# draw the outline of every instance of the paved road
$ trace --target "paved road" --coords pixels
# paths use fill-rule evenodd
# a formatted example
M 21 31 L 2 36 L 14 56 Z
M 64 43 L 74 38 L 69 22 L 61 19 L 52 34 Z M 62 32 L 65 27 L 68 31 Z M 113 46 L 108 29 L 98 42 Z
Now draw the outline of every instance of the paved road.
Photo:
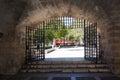
M 84 47 L 74 47 L 70 48 L 61 48 L 57 49 L 54 51 L 45 55 L 46 60 L 47 59 L 50 58 L 48 59 L 52 58 L 56 59 L 54 58 L 60 58 L 58 59 L 62 58 L 60 59 L 74 58 L 78 59 L 83 58 L 84 58 Z

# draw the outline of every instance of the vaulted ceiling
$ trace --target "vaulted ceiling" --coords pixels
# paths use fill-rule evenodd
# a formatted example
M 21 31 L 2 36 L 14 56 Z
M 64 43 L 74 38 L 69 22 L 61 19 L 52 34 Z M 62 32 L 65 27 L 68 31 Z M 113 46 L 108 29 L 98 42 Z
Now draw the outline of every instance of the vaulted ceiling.
M 89 4 L 95 4 L 97 6 L 96 9 L 99 8 L 104 12 L 100 12 L 98 13 L 102 15 L 103 15 L 103 13 L 105 13 L 106 17 L 104 18 L 107 18 L 109 20 L 109 24 L 113 25 L 114 26 L 119 26 L 120 24 L 119 25 L 120 19 L 120 0 L 0 0 L 0 32 L 5 32 L 10 31 L 10 30 L 15 28 L 20 22 L 26 20 L 24 19 L 28 20 L 28 17 L 31 22 L 33 21 L 30 20 L 30 16 L 32 19 L 32 15 L 29 14 L 29 12 L 33 12 L 34 16 L 35 15 L 33 11 L 34 11 L 35 8 L 42 7 L 46 7 L 46 5 L 52 5 L 58 7 L 60 6 L 56 4 L 62 2 L 64 2 L 66 4 L 73 4 L 81 6 L 80 8 L 82 9 L 83 8 L 88 9 L 90 7 Z M 79 3 L 84 5 L 85 6 L 79 5 L 79 4 Z M 41 3 L 41 5 L 35 5 L 38 4 Z M 44 8 L 40 8 L 42 12 L 42 9 L 44 9 Z M 39 13 L 40 9 L 38 12 Z M 104 16 L 100 16 L 102 17 Z M 61 6 L 62 8 L 62 5 Z M 86 7 L 87 6 L 89 7 Z

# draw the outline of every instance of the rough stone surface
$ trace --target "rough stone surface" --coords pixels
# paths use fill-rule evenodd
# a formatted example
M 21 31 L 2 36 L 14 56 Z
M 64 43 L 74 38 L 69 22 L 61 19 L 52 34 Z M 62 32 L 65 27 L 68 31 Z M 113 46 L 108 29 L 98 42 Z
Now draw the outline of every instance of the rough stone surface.
M 24 61 L 25 51 L 25 26 L 28 25 L 36 25 L 43 21 L 47 20 L 51 18 L 63 16 L 69 16 L 77 18 L 82 18 L 87 20 L 93 23 L 96 22 L 97 22 L 98 28 L 99 33 L 100 31 L 101 37 L 101 44 L 102 48 L 101 49 L 103 50 L 104 54 L 105 61 L 109 64 L 114 73 L 119 74 L 120 74 L 120 65 L 117 63 L 120 62 L 120 58 L 119 57 L 120 53 L 119 49 L 120 49 L 120 5 L 120 0 L 92 0 L 94 1 L 86 0 L 16 0 L 0 0 L 0 32 L 4 33 L 2 38 L 0 38 L 0 74 L 9 74 L 17 72 L 21 66 Z

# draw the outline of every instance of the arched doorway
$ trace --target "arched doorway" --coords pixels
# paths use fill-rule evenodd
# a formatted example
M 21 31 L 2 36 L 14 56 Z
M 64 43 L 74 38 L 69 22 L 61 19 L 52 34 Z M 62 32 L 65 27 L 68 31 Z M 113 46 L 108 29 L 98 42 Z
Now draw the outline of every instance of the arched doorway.
M 56 18 L 53 18 L 43 22 L 36 26 L 27 26 L 26 29 L 26 62 L 35 61 L 43 61 L 47 58 L 46 57 L 47 53 L 48 53 L 59 49 L 60 52 L 62 48 L 63 49 L 68 50 L 76 51 L 82 49 L 82 56 L 85 60 L 89 60 L 97 63 L 98 60 L 100 60 L 100 56 L 101 57 L 99 53 L 100 53 L 99 37 L 99 33 L 97 31 L 97 25 L 95 22 L 94 24 L 89 22 L 89 21 L 82 19 L 70 17 L 60 17 Z M 73 55 L 76 53 L 80 55 L 81 52 L 79 51 L 80 52 L 75 52 Z M 71 51 L 69 51 L 68 54 L 69 55 Z M 46 51 L 47 49 L 47 52 L 46 54 Z M 71 48 L 73 49 L 70 49 Z

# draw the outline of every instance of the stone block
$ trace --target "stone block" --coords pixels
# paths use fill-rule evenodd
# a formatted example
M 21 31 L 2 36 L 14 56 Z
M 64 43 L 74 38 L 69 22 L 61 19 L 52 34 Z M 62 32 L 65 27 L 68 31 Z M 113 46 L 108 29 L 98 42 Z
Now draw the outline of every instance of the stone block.
M 97 73 L 98 71 L 98 69 L 89 69 L 89 72 L 93 72 Z

